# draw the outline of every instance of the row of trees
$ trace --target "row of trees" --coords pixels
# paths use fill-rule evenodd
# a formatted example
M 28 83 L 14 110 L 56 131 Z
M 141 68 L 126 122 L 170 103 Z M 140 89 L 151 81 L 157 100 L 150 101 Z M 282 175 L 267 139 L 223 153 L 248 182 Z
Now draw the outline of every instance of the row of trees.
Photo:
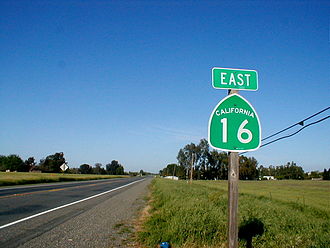
M 0 155 L 0 171 L 16 171 L 21 172 L 38 171 L 50 173 L 58 173 L 62 172 L 61 168 L 60 168 L 62 164 L 67 163 L 64 156 L 64 152 L 60 152 L 48 156 L 44 159 L 40 160 L 39 164 L 36 163 L 34 157 L 30 157 L 24 161 L 17 155 L 13 155 L 5 156 Z M 118 161 L 114 160 L 111 163 L 107 164 L 105 169 L 103 168 L 101 163 L 96 163 L 93 167 L 87 164 L 83 164 L 78 168 L 72 168 L 67 170 L 66 173 L 94 174 L 125 175 L 123 164 L 122 166 Z
M 259 171 L 259 175 L 260 177 L 267 176 L 273 176 L 278 179 L 296 179 L 301 180 L 305 178 L 307 176 L 304 171 L 302 167 L 295 165 L 297 164 L 293 162 L 289 163 L 289 161 L 286 165 L 276 166 L 277 167 L 273 166 L 266 167 L 260 166 L 258 170 Z
M 225 152 L 220 152 L 216 150 L 210 150 L 206 139 L 202 139 L 198 145 L 192 143 L 179 150 L 177 157 L 178 163 L 176 164 L 170 164 L 159 172 L 161 176 L 176 176 L 182 179 L 186 179 L 190 177 L 191 170 L 193 170 L 193 179 L 203 179 L 212 180 L 216 179 L 225 180 L 228 178 L 228 154 Z M 273 176 L 278 179 L 305 179 L 313 177 L 323 177 L 324 180 L 330 180 L 330 168 L 327 172 L 326 168 L 323 173 L 316 172 L 308 173 L 310 174 L 305 173 L 302 167 L 298 166 L 293 162 L 285 164 L 287 165 L 263 167 L 263 166 L 258 167 L 258 161 L 253 157 L 248 157 L 241 155 L 239 158 L 239 178 L 242 180 L 255 180 L 263 177 L 264 176 Z
M 61 172 L 61 170 L 60 166 L 65 163 L 66 163 L 63 152 L 59 152 L 52 155 L 47 156 L 45 159 L 41 159 L 39 163 L 40 164 L 37 164 L 34 157 L 30 157 L 26 160 L 24 161 L 17 155 L 12 155 L 6 156 L 0 155 L 0 171 L 10 171 L 27 172 L 35 170 L 36 171 L 49 172 L 53 173 L 57 173 Z
M 83 164 L 79 166 L 78 172 L 82 174 L 100 174 L 119 175 L 125 175 L 124 168 L 118 161 L 114 160 L 111 163 L 107 164 L 105 169 L 103 168 L 101 163 L 96 163 L 93 167 L 88 164 Z
M 32 157 L 29 158 L 25 161 L 24 161 L 17 155 L 12 155 L 6 156 L 0 155 L 0 171 L 4 171 L 8 170 L 13 171 L 17 171 L 26 172 L 31 170 L 35 164 L 34 158 Z
M 286 165 L 276 166 L 263 167 L 262 164 L 258 169 L 259 175 L 260 177 L 267 176 L 273 176 L 278 179 L 296 179 L 300 180 L 305 179 L 312 179 L 317 178 L 325 180 L 330 180 L 330 167 L 327 171 L 325 168 L 323 172 L 317 171 L 312 171 L 307 173 L 305 172 L 304 171 L 302 167 L 295 165 L 297 164 L 293 162 L 289 163 L 289 161 Z
M 198 145 L 193 143 L 187 144 L 184 148 L 180 149 L 177 156 L 178 164 L 169 164 L 167 167 L 160 171 L 160 175 L 165 176 L 177 176 L 182 179 L 186 179 L 190 177 L 191 170 L 192 170 L 193 178 L 196 179 L 204 179 L 208 180 L 219 179 L 228 179 L 228 158 L 227 153 L 223 152 L 219 152 L 215 150 L 210 151 L 208 143 L 206 139 L 202 139 Z M 254 157 L 249 158 L 241 155 L 239 161 L 240 165 L 240 179 L 251 179 L 249 180 L 257 179 L 258 175 L 257 166 L 258 162 Z

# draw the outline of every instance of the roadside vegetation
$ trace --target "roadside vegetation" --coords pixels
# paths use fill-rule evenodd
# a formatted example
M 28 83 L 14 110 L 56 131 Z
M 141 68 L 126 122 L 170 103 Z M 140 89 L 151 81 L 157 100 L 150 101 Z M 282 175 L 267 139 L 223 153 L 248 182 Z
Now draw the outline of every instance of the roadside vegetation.
M 204 180 L 227 180 L 228 176 L 228 154 L 225 152 L 220 152 L 209 148 L 209 145 L 206 139 L 201 139 L 198 145 L 191 143 L 186 145 L 178 151 L 177 160 L 177 164 L 173 163 L 168 165 L 158 173 L 162 176 L 175 176 L 181 179 L 186 179 L 192 177 L 193 179 Z M 304 172 L 303 168 L 292 161 L 285 164 L 275 166 L 271 165 L 267 167 L 263 165 L 258 165 L 257 159 L 253 157 L 247 157 L 243 155 L 240 155 L 239 160 L 239 180 L 254 180 L 259 179 L 263 180 L 270 177 L 280 180 L 291 179 L 302 180 L 306 179 L 321 180 L 330 180 L 330 168 L 324 168 L 323 172 L 317 171 Z
M 38 164 L 33 156 L 24 161 L 18 155 L 14 154 L 6 156 L 0 154 L 0 171 L 4 171 L 11 172 L 15 171 L 18 172 L 35 172 L 56 173 L 60 173 L 64 171 L 61 168 L 62 165 L 68 165 L 63 152 L 60 152 L 50 155 L 43 159 L 42 158 Z M 79 166 L 79 168 L 68 168 L 65 173 L 77 174 L 81 174 L 118 175 L 126 175 L 129 173 L 124 172 L 124 167 L 117 160 L 112 160 L 111 163 L 106 164 L 104 169 L 101 163 L 96 163 L 93 168 L 91 165 L 85 163 Z
M 102 163 L 97 163 L 93 166 L 85 163 L 79 166 L 79 168 L 69 168 L 64 171 L 60 168 L 63 166 L 68 164 L 67 163 L 63 152 L 59 152 L 48 156 L 37 163 L 34 157 L 30 157 L 24 161 L 17 155 L 13 154 L 8 156 L 0 155 L 0 186 L 9 185 L 25 184 L 38 183 L 53 182 L 68 181 L 85 180 L 100 179 L 120 177 L 136 176 L 140 175 L 141 176 L 151 174 L 140 169 L 140 172 L 124 172 L 124 166 L 114 159 L 103 167 Z
M 263 227 L 263 234 L 253 237 L 252 244 L 254 248 L 290 248 L 294 247 L 305 248 L 319 248 L 330 247 L 330 181 L 312 181 L 284 180 L 282 181 L 241 181 L 239 185 L 239 209 L 240 231 L 244 230 L 246 223 L 256 222 Z M 155 179 L 152 183 L 149 215 L 145 219 L 142 229 L 138 233 L 138 238 L 143 247 L 156 247 L 160 242 L 169 241 L 173 248 L 216 247 L 227 247 L 227 181 L 194 181 L 190 184 L 183 180 L 176 181 L 165 179 Z M 238 242 L 240 248 L 246 247 L 246 241 L 242 239 Z
M 100 179 L 121 178 L 126 177 L 130 177 L 123 175 L 103 175 L 81 174 L 74 174 L 52 173 L 39 173 L 19 172 L 0 172 L 0 186 L 15 185 L 23 184 L 46 183 L 50 182 L 73 181 L 91 180 Z

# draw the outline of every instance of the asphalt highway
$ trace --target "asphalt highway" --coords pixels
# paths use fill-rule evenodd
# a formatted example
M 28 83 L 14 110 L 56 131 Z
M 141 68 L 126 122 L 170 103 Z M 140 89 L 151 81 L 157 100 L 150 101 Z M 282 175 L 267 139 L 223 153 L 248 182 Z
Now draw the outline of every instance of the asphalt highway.
M 0 188 L 0 247 L 18 247 L 68 221 L 78 216 L 102 203 L 127 190 L 145 181 L 145 178 L 126 178 L 122 179 L 97 180 L 80 182 L 71 182 L 41 185 Z M 39 247 L 54 247 L 50 244 L 45 246 L 42 245 Z M 88 222 L 93 222 L 93 217 L 85 221 Z

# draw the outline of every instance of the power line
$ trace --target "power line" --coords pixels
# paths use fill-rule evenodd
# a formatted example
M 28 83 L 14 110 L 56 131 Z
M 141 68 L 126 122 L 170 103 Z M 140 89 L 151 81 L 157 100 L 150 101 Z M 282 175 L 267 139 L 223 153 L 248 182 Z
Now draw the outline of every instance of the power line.
M 325 120 L 329 118 L 330 118 L 330 115 L 327 116 L 319 120 L 309 124 L 305 126 L 304 126 L 297 131 L 289 135 L 284 136 L 271 141 L 265 144 L 262 144 L 260 147 L 260 148 L 268 145 L 283 139 L 291 137 L 297 134 L 304 129 L 312 125 L 316 124 Z
M 326 111 L 329 109 L 330 109 L 330 106 L 326 108 L 306 118 L 301 121 L 298 122 L 286 128 L 281 130 L 281 131 L 276 132 L 276 133 L 266 137 L 262 139 L 262 141 L 266 140 L 277 135 L 294 127 L 298 125 L 303 126 L 305 121 L 306 121 Z
M 270 135 L 263 139 L 261 140 L 263 141 L 270 138 L 275 136 L 294 127 L 298 125 L 303 126 L 302 128 L 291 134 L 284 136 L 281 137 L 264 144 L 261 145 L 260 148 L 271 144 L 283 139 L 291 137 L 297 134 L 307 127 L 311 126 L 326 120 L 326 119 L 330 118 L 330 115 L 304 126 L 304 122 L 326 111 L 330 109 L 330 106 L 326 108 L 294 124 L 277 132 L 274 134 Z M 247 153 L 245 152 L 241 153 L 239 155 Z

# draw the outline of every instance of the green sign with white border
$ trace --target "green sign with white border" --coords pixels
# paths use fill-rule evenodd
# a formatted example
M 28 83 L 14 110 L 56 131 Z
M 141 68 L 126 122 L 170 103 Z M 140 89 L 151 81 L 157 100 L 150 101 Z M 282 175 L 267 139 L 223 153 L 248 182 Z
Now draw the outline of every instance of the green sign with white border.
M 212 84 L 214 88 L 219 89 L 228 89 L 249 90 L 254 91 L 258 90 L 258 75 L 257 71 L 253 70 L 242 69 L 222 68 L 221 68 L 216 67 L 212 68 Z
M 258 116 L 252 105 L 248 101 L 238 94 L 231 94 L 220 101 L 213 111 L 209 119 L 208 136 L 209 143 L 213 148 L 231 152 L 239 152 L 252 151 L 258 149 L 261 144 L 261 128 Z

